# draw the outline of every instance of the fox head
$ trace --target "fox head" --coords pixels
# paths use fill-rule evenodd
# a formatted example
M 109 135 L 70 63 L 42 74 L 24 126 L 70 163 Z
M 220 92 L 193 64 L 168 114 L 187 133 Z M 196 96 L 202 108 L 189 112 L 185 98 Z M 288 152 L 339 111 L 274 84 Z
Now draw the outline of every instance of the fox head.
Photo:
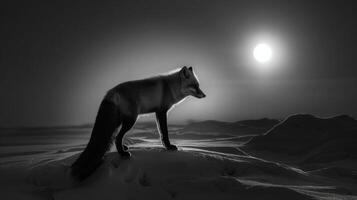
M 195 97 L 198 98 L 202 98 L 207 97 L 199 87 L 199 83 L 197 78 L 196 75 L 195 75 L 192 67 L 187 68 L 185 65 L 179 72 L 181 81 L 181 93 L 186 96 L 190 95 Z

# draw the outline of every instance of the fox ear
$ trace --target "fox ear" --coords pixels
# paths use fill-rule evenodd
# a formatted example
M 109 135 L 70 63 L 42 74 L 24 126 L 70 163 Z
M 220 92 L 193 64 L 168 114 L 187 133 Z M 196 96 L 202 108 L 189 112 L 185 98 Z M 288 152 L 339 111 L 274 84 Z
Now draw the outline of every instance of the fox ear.
M 192 72 L 193 72 L 193 69 L 191 65 L 188 69 Z
M 181 72 L 185 78 L 189 78 L 190 76 L 190 72 L 189 72 L 187 67 L 185 65 L 181 70 Z

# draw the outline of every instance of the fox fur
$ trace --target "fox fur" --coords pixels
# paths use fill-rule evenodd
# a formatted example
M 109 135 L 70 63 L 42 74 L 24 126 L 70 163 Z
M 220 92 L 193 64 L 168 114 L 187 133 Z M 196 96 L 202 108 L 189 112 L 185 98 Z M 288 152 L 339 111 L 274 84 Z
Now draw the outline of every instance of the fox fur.
M 140 80 L 131 81 L 122 83 L 109 90 L 102 101 L 100 105 L 90 139 L 85 149 L 80 155 L 78 159 L 71 165 L 71 173 L 74 178 L 80 181 L 85 179 L 99 167 L 103 160 L 103 157 L 110 147 L 113 140 L 113 136 L 116 129 L 121 125 L 120 131 L 115 138 L 115 143 L 118 154 L 124 158 L 128 158 L 131 156 L 126 146 L 122 144 L 123 136 L 132 128 L 140 114 L 152 113 L 156 113 L 156 120 L 163 146 L 168 150 L 177 150 L 176 146 L 170 143 L 167 126 L 167 113 L 170 109 L 174 105 L 190 95 L 198 98 L 202 98 L 206 96 L 199 87 L 199 83 L 192 67 L 187 68 L 186 66 L 175 72 Z

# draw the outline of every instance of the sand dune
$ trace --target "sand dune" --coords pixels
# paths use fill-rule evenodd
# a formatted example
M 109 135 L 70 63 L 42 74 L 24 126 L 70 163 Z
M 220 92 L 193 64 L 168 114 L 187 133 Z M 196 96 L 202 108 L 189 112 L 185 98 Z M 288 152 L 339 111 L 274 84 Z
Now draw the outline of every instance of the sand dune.
M 249 121 L 242 132 L 231 133 L 196 130 L 185 130 L 183 126 L 176 126 L 170 130 L 171 142 L 179 146 L 178 152 L 169 152 L 163 149 L 158 135 L 151 124 L 136 127 L 125 139 L 133 156 L 130 160 L 121 160 L 113 146 L 112 151 L 106 155 L 104 164 L 99 167 L 97 171 L 82 183 L 75 182 L 70 175 L 70 166 L 85 146 L 90 135 L 90 128 L 55 129 L 37 129 L 21 130 L 12 135 L 13 130 L 7 130 L 4 134 L 0 133 L 1 139 L 6 139 L 6 145 L 0 146 L 0 195 L 2 200 L 11 199 L 155 199 L 301 199 L 337 200 L 357 199 L 356 175 L 357 163 L 354 159 L 336 159 L 329 153 L 345 144 L 343 138 L 353 139 L 355 120 L 344 116 L 331 119 L 319 119 L 306 115 L 290 118 L 275 126 L 264 136 L 259 136 L 246 144 L 253 136 L 245 134 L 247 129 L 254 129 L 254 121 Z M 310 149 L 310 154 L 302 154 L 298 145 L 294 145 L 289 136 L 296 142 L 303 142 L 308 139 L 312 143 L 300 145 Z M 342 149 L 336 156 L 342 158 L 340 152 L 350 152 Z M 262 125 L 256 124 L 256 130 L 260 130 Z M 285 148 L 287 153 L 278 153 Z M 328 163 L 323 156 L 329 157 Z M 272 144 L 281 146 L 275 148 Z M 336 140 L 339 136 L 343 140 Z M 285 145 L 282 141 L 291 145 Z
M 301 199 L 311 199 L 297 190 L 320 190 L 333 191 L 333 188 L 325 187 L 305 174 L 286 167 L 252 158 L 211 152 L 198 149 L 182 149 L 178 152 L 169 152 L 159 148 L 141 148 L 132 150 L 133 156 L 130 160 L 121 160 L 114 152 L 107 155 L 105 163 L 89 178 L 82 183 L 78 184 L 72 180 L 69 174 L 69 166 L 76 156 L 70 157 L 66 159 L 39 166 L 30 171 L 28 181 L 38 187 L 54 190 L 53 197 L 57 199 L 97 199 L 105 197 L 107 199 L 141 199 L 149 197 L 153 199 L 216 199 L 220 198 L 227 199 L 235 199 L 239 197 L 245 199 L 274 199 L 278 198 Z M 310 188 L 302 186 L 307 184 Z M 291 183 L 285 185 L 285 181 Z
M 318 163 L 325 163 L 348 159 L 357 159 L 357 148 L 354 147 L 357 142 L 357 120 L 345 115 L 323 119 L 315 117 L 311 115 L 304 115 L 300 114 L 291 116 L 276 126 L 264 135 L 252 138 L 243 148 L 245 150 L 256 155 L 288 162 L 293 163 L 297 163 L 301 165 L 312 166 L 311 164 Z

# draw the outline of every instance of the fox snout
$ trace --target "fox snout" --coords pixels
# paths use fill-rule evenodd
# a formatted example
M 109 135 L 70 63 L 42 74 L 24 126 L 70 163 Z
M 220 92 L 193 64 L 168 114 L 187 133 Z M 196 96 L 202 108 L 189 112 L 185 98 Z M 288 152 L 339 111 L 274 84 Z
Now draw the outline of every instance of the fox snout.
M 200 98 L 205 98 L 206 96 L 200 88 L 197 88 L 196 93 L 194 95 L 195 97 Z

